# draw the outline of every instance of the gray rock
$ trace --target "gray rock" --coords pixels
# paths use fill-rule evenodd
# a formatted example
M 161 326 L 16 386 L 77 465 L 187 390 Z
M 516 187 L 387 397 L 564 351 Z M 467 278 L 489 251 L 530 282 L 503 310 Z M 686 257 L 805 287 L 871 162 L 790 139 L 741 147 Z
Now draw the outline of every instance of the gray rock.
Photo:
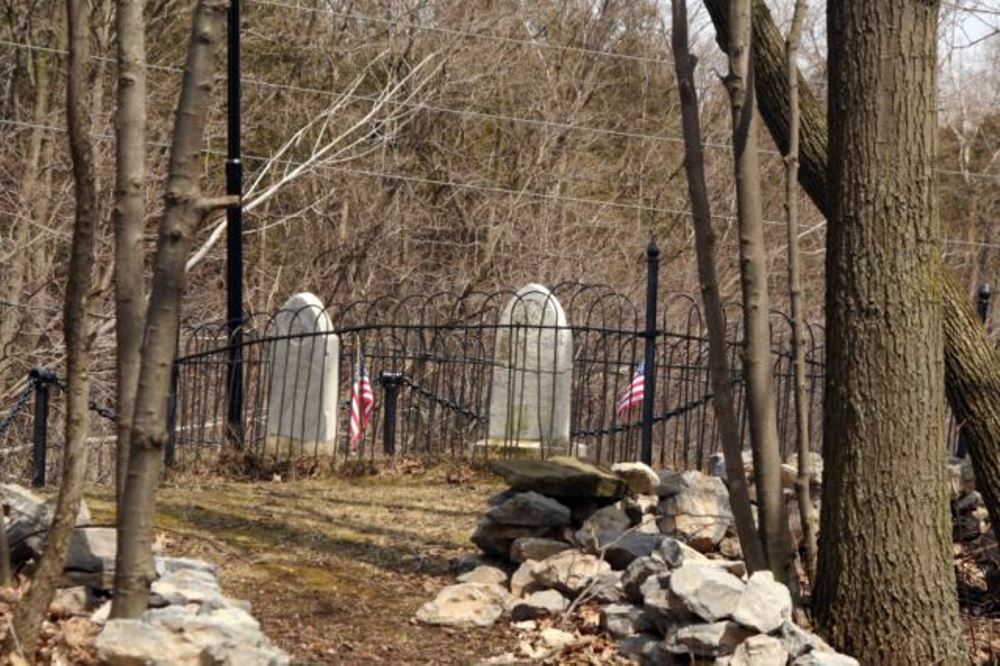
M 202 648 L 161 626 L 138 620 L 128 620 L 116 619 L 108 621 L 96 639 L 95 647 L 99 662 L 111 666 L 195 666 L 199 664 Z
M 157 575 L 162 576 L 186 569 L 200 571 L 204 572 L 218 579 L 220 575 L 220 569 L 216 564 L 193 558 L 173 557 L 169 557 L 159 556 L 154 559 Z
M 660 560 L 647 556 L 635 559 L 625 570 L 622 577 L 622 584 L 625 597 L 633 603 L 642 603 L 641 587 L 649 577 L 664 574 L 669 572 L 668 566 Z
M 673 626 L 695 620 L 695 616 L 689 611 L 683 601 L 669 589 L 669 577 L 661 576 L 651 576 L 641 585 L 641 594 L 643 601 L 643 608 L 648 618 L 661 633 L 665 633 Z
M 737 603 L 732 615 L 735 621 L 762 634 L 768 634 L 776 630 L 787 620 L 791 619 L 792 599 L 788 588 L 775 580 L 772 571 L 757 571 L 750 577 Z
M 460 575 L 457 578 L 458 582 L 465 583 L 480 583 L 506 586 L 508 582 L 508 575 L 504 570 L 488 565 L 481 565 L 470 571 Z
M 49 607 L 49 612 L 57 616 L 87 615 L 97 602 L 97 598 L 89 592 L 89 588 L 82 586 L 77 586 L 66 588 L 58 588 Z
M 652 622 L 645 614 L 641 607 L 630 604 L 611 604 L 601 608 L 600 626 L 602 630 L 614 637 L 620 639 L 633 634 L 654 631 L 655 627 Z
M 517 494 L 500 504 L 491 508 L 485 513 L 485 517 L 492 522 L 499 524 L 538 527 L 542 526 L 551 527 L 565 526 L 570 523 L 570 509 L 557 501 L 533 491 L 528 491 Z
M 512 543 L 518 538 L 527 537 L 539 537 L 544 535 L 549 531 L 549 527 L 513 526 L 494 523 L 485 519 L 481 519 L 471 539 L 485 554 L 500 556 L 504 558 L 508 557 Z
M 655 555 L 671 569 L 679 568 L 683 563 L 685 559 L 700 558 L 704 556 L 699 553 L 685 544 L 672 537 L 666 537 L 660 543 L 656 551 Z
M 786 620 L 781 626 L 777 634 L 785 650 L 792 658 L 800 656 L 810 652 L 834 652 L 832 648 L 818 636 L 800 627 L 790 620 Z
M 67 555 L 66 568 L 79 571 L 90 572 L 113 571 L 116 553 L 117 533 L 116 528 L 96 527 L 78 527 L 72 532 Z
M 12 560 L 17 564 L 40 555 L 44 543 L 46 530 L 51 522 L 53 511 L 52 502 L 47 502 L 28 489 L 16 484 L 0 484 L 0 496 L 3 502 L 8 508 L 8 516 L 4 519 Z M 81 500 L 80 508 L 77 515 L 75 526 L 84 526 L 90 523 L 90 513 L 85 502 Z
M 958 500 L 969 494 L 975 490 L 975 475 L 972 466 L 971 457 L 962 458 L 953 458 L 949 461 L 948 468 L 950 474 L 951 488 L 951 497 L 953 501 Z
M 491 507 L 497 506 L 516 496 L 519 492 L 509 488 L 503 491 L 490 495 L 487 499 L 487 505 Z
M 718 545 L 719 552 L 728 559 L 733 560 L 742 560 L 743 558 L 742 548 L 738 537 L 728 536 L 722 539 Z
M 533 560 L 527 560 L 521 564 L 519 568 L 515 570 L 510 579 L 510 591 L 513 598 L 518 599 L 539 589 L 541 589 L 541 585 L 535 580 L 534 573 L 536 568 L 539 563 Z
M 558 456 L 544 460 L 518 459 L 503 460 L 493 463 L 494 470 L 508 482 L 513 490 L 533 490 L 547 496 L 558 498 L 594 498 L 619 499 L 624 493 L 626 485 L 623 480 L 593 465 L 574 458 Z
M 611 471 L 626 482 L 630 491 L 636 495 L 647 495 L 656 492 L 659 485 L 659 475 L 649 466 L 640 462 L 621 462 L 611 465 Z
M 690 625 L 679 628 L 668 642 L 682 648 L 696 656 L 711 657 L 728 654 L 734 650 L 736 646 L 753 634 L 749 631 L 735 622 L 727 621 Z
M 659 506 L 660 516 L 659 525 L 662 532 L 676 537 L 702 552 L 713 549 L 725 536 L 733 521 L 727 489 L 719 478 L 706 475 L 695 470 L 673 476 L 670 481 L 661 483 L 661 496 L 665 485 L 669 486 L 670 493 Z
M 983 500 L 981 494 L 977 491 L 973 491 L 966 495 L 956 502 L 954 506 L 956 512 L 960 514 L 973 511 L 975 509 L 983 505 Z
M 593 552 L 610 542 L 620 537 L 631 525 L 631 521 L 624 511 L 616 506 L 608 506 L 598 510 L 589 517 L 575 534 L 575 540 L 581 547 Z
M 173 605 L 200 604 L 212 601 L 219 601 L 222 597 L 217 577 L 206 571 L 194 569 L 179 569 L 163 575 L 152 583 L 150 590 L 151 595 L 151 605 Z
M 716 567 L 686 563 L 670 575 L 670 590 L 678 596 L 692 613 L 709 622 L 713 622 L 731 617 L 745 589 L 745 584 L 734 576 Z
M 454 559 L 451 564 L 452 570 L 457 576 L 471 571 L 481 565 L 485 564 L 486 560 L 480 553 L 466 553 Z
M 613 571 L 597 575 L 587 584 L 587 593 L 589 597 L 603 604 L 621 603 L 624 599 L 624 593 L 622 583 L 622 572 L 618 571 Z
M 729 662 L 729 666 L 786 666 L 788 659 L 788 655 L 779 640 L 773 637 L 765 635 L 755 635 L 745 640 L 737 646 Z
M 514 621 L 524 621 L 552 615 L 557 615 L 565 610 L 570 602 L 556 590 L 544 590 L 535 592 L 520 600 L 515 602 L 511 610 L 511 616 Z
M 568 550 L 556 554 L 540 562 L 536 563 L 532 571 L 534 580 L 543 587 L 556 589 L 568 595 L 575 596 L 597 575 L 609 572 L 611 568 L 609 564 L 593 555 L 574 550 Z
M 510 548 L 509 556 L 512 561 L 520 563 L 529 560 L 543 560 L 559 552 L 573 548 L 570 544 L 556 539 L 533 537 L 523 537 L 514 540 Z
M 638 532 L 627 532 L 607 545 L 605 549 L 605 558 L 611 565 L 613 569 L 622 570 L 629 566 L 632 562 L 641 557 L 648 557 L 658 548 L 665 537 L 660 534 L 650 534 Z
M 650 634 L 637 634 L 624 638 L 619 647 L 619 652 L 624 655 L 636 657 L 642 663 L 650 663 L 654 658 L 657 651 L 657 646 L 660 640 L 657 636 Z
M 655 487 L 652 494 L 642 494 L 626 497 L 623 501 L 623 507 L 633 521 L 638 522 L 641 515 L 656 513 L 659 502 L 659 498 L 655 493 Z
M 416 619 L 426 624 L 466 627 L 474 626 L 491 627 L 509 606 L 511 599 L 509 593 L 500 586 L 475 583 L 463 583 L 443 588 L 434 600 L 426 603 L 417 611 Z
M 792 662 L 792 666 L 859 666 L 859 661 L 849 656 L 833 652 L 811 652 L 797 658 Z

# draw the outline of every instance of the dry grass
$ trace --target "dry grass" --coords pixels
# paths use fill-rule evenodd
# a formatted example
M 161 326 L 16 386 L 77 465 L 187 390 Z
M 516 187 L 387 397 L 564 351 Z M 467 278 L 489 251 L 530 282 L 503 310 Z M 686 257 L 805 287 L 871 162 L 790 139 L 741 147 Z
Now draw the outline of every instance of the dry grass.
M 479 474 L 456 474 L 454 469 L 438 468 L 417 475 L 397 472 L 350 478 L 257 483 L 177 481 L 160 491 L 157 526 L 162 529 L 167 552 L 217 561 L 223 568 L 222 583 L 227 594 L 252 601 L 254 612 L 270 639 L 293 655 L 296 663 L 361 664 L 383 662 L 398 664 L 463 664 L 512 649 L 513 637 L 508 629 L 450 631 L 413 624 L 414 611 L 439 588 L 450 583 L 451 559 L 472 549 L 469 538 L 487 496 L 498 489 L 496 482 Z M 111 493 L 100 491 L 88 499 L 96 521 L 111 520 Z

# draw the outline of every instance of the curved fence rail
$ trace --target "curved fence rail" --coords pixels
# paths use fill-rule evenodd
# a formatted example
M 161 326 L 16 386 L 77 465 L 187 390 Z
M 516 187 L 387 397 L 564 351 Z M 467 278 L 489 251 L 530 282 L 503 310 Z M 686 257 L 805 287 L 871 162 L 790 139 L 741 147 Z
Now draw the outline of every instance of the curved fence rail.
M 240 444 L 249 451 L 278 459 L 332 457 L 339 460 L 382 456 L 391 438 L 392 452 L 407 455 L 505 455 L 527 440 L 537 439 L 543 452 L 583 452 L 602 463 L 640 459 L 641 409 L 620 413 L 615 408 L 632 383 L 647 337 L 642 313 L 630 299 L 605 286 L 566 283 L 550 290 L 533 284 L 519 292 L 475 293 L 383 298 L 324 309 L 314 303 L 268 316 L 252 316 L 243 335 L 243 406 Z M 668 294 L 662 298 L 655 336 L 655 400 L 653 412 L 653 463 L 677 468 L 704 467 L 719 445 L 711 403 L 706 334 L 699 302 L 686 294 Z M 172 459 L 188 466 L 210 465 L 233 431 L 226 422 L 228 333 L 223 323 L 185 329 L 176 366 Z M 786 452 L 793 445 L 794 419 L 788 319 L 774 313 L 772 330 L 780 432 Z M 351 389 L 357 378 L 360 358 L 372 380 L 376 408 L 360 442 L 352 447 L 349 432 Z M 822 368 L 822 330 L 810 325 L 807 343 L 808 378 L 815 447 L 819 445 Z M 746 438 L 738 345 L 742 317 L 738 305 L 726 308 L 736 400 Z

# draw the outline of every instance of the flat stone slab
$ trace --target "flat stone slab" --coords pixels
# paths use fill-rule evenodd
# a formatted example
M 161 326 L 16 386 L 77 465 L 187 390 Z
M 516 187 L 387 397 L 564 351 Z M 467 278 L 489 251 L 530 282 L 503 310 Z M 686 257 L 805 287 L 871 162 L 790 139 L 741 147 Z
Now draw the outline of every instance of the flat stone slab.
M 494 471 L 505 479 L 514 490 L 530 490 L 553 497 L 585 498 L 590 497 L 610 499 L 618 499 L 624 495 L 627 485 L 624 480 L 591 464 L 569 457 L 556 457 L 545 460 L 535 460 L 521 459 L 497 461 L 493 465 Z

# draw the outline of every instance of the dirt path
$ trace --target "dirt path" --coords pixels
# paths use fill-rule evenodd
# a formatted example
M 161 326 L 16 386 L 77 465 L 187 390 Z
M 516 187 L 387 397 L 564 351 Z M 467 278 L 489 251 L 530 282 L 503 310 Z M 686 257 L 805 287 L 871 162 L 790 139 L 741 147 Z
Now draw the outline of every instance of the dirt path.
M 451 484 L 443 472 L 422 474 L 287 482 L 236 483 L 232 482 L 174 484 L 160 492 L 158 526 L 163 528 L 164 546 L 169 553 L 203 558 L 221 564 L 224 591 L 231 596 L 249 600 L 267 635 L 301 664 L 465 664 L 512 649 L 515 642 L 508 628 L 457 631 L 421 626 L 410 621 L 418 607 L 451 581 L 450 560 L 473 549 L 468 540 L 487 496 L 499 488 L 494 482 L 482 479 Z M 96 519 L 110 518 L 109 494 L 101 493 L 88 498 Z

